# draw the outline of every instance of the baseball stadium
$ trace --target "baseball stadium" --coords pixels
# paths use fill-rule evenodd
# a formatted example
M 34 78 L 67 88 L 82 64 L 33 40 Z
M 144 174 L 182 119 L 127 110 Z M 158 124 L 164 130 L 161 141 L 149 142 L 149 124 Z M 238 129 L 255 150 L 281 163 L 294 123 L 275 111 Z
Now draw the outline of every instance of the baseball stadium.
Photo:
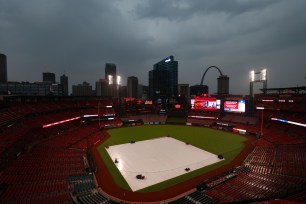
M 236 95 L 218 96 L 201 95 L 194 98 L 187 109 L 184 104 L 174 103 L 164 110 L 150 101 L 141 102 L 135 99 L 125 99 L 121 101 L 95 97 L 43 97 L 17 96 L 7 97 L 2 104 L 0 123 L 1 148 L 0 195 L 1 203 L 183 203 L 273 203 L 279 201 L 291 203 L 305 202 L 306 196 L 306 146 L 305 125 L 306 97 L 305 88 L 291 88 L 265 89 L 265 93 L 254 95 L 254 103 L 250 103 L 250 98 Z

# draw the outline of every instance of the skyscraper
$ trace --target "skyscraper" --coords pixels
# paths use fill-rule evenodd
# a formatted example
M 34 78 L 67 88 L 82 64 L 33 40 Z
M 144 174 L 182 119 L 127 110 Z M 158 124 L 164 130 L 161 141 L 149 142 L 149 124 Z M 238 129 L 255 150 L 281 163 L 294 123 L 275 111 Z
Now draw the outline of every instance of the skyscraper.
M 138 78 L 134 76 L 130 76 L 129 78 L 128 76 L 127 83 L 127 96 L 130 97 L 137 98 L 138 94 Z
M 171 96 L 170 91 L 170 72 L 166 70 L 153 70 L 149 71 L 149 97 L 156 102 L 157 99 L 164 99 L 164 100 L 170 97 Z
M 64 96 L 68 96 L 68 78 L 65 74 L 61 76 L 60 79 L 60 84 L 64 85 L 63 86 L 63 94 Z
M 113 76 L 113 79 L 116 79 L 116 65 L 111 63 L 106 63 L 105 66 L 105 78 L 108 79 L 109 75 Z
M 56 79 L 55 81 L 55 73 L 44 72 L 43 75 L 43 82 L 51 83 L 55 83 Z
M 222 75 L 217 78 L 218 82 L 218 93 L 219 95 L 224 94 L 229 94 L 229 77 L 226 75 Z
M 7 60 L 6 55 L 0 53 L 0 83 L 6 83 L 7 81 Z
M 105 66 L 105 79 L 109 80 L 108 81 L 109 92 L 109 96 L 113 97 L 117 97 L 119 92 L 119 86 L 117 81 L 116 66 L 115 64 L 111 63 L 106 63 Z
M 167 98 L 176 97 L 178 93 L 178 62 L 174 60 L 174 56 L 170 56 L 153 65 L 153 70 L 149 72 L 149 83 L 150 97 L 154 100 L 157 96 L 157 94 L 162 95 Z

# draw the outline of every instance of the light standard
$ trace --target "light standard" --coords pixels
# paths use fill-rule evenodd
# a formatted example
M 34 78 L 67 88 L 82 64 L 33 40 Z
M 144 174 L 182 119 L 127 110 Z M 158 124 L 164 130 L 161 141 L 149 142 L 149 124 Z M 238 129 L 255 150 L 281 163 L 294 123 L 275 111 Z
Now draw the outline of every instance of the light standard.
M 118 100 L 118 114 L 121 115 L 121 99 L 120 96 L 121 98 L 120 90 L 121 82 L 122 84 L 121 76 L 118 75 L 117 78 L 117 86 Z

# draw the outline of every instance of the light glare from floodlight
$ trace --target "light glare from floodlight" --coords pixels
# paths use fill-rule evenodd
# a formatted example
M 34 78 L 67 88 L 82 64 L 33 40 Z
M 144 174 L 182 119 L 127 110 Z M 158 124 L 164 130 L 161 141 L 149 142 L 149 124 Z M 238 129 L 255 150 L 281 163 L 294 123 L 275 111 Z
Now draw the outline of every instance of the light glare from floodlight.
M 254 82 L 255 80 L 255 71 L 253 70 L 251 71 L 250 72 L 250 82 Z
M 267 72 L 267 71 L 268 70 L 265 69 L 261 70 L 261 80 L 264 81 L 266 80 Z
M 117 76 L 117 84 L 120 85 L 121 83 L 121 76 Z
M 109 85 L 113 84 L 113 76 L 112 75 L 108 75 L 108 79 Z

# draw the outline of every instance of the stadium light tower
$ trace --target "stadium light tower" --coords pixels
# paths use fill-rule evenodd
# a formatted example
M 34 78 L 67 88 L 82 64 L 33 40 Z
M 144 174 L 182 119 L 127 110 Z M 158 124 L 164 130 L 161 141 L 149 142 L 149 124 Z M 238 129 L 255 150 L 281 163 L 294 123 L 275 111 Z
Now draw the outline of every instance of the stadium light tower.
M 122 80 L 121 76 L 117 75 L 116 84 L 117 89 L 116 93 L 117 91 L 118 101 L 118 106 L 119 112 L 121 115 L 121 99 L 120 86 L 122 82 Z
M 121 84 L 121 76 L 118 75 L 117 78 L 117 85 L 120 86 Z
M 255 83 L 259 83 L 257 82 L 263 83 L 264 94 L 265 92 L 266 94 L 267 84 L 267 69 L 262 69 L 261 71 L 257 72 L 253 71 L 255 70 L 250 71 L 249 75 L 250 85 L 250 96 L 253 97 L 253 84 Z
M 117 75 L 116 82 L 116 86 L 117 92 L 116 96 L 120 97 L 120 85 L 122 84 L 122 80 L 121 76 Z
M 112 85 L 113 83 L 113 76 L 112 75 L 108 75 L 108 81 L 109 85 Z

